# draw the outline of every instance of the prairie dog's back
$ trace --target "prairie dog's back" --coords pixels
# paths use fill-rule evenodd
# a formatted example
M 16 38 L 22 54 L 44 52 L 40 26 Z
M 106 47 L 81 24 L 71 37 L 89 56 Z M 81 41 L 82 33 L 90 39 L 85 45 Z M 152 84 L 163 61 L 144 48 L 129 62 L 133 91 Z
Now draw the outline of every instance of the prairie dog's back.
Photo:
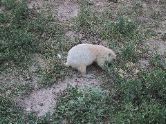
M 100 45 L 91 45 L 93 46 L 89 47 L 91 52 L 99 56 L 103 56 L 108 53 L 109 53 L 113 54 L 111 55 L 115 57 L 113 58 L 116 58 L 116 55 L 113 50 L 110 49 L 104 46 Z
M 74 65 L 76 66 L 81 64 L 90 65 L 96 58 L 95 54 L 92 54 L 94 53 L 90 50 L 92 47 L 92 50 L 94 46 L 90 44 L 80 44 L 73 47 L 73 48 L 69 50 L 68 54 L 67 63 L 70 65 Z

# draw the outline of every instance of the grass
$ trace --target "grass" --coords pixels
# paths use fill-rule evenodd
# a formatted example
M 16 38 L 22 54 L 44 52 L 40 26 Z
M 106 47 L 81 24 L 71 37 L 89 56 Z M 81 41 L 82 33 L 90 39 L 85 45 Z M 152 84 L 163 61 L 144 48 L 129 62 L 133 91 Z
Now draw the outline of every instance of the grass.
M 34 113 L 24 113 L 23 108 L 19 107 L 14 101 L 9 98 L 4 97 L 0 96 L 0 113 L 1 117 L 0 119 L 0 123 L 9 123 L 13 124 L 17 123 L 18 124 L 29 123 L 34 124 L 38 123 L 42 124 L 47 123 L 50 118 L 49 119 L 49 115 L 46 115 L 46 116 L 42 118 L 38 118 Z
M 165 115 L 165 109 L 162 103 L 164 103 L 165 99 L 165 86 L 164 81 L 166 78 L 165 72 L 159 69 L 156 69 L 151 72 L 152 73 L 142 72 L 143 73 L 139 74 L 139 78 L 135 80 L 131 80 L 122 82 L 118 82 L 120 83 L 120 87 L 118 84 L 119 91 L 117 91 L 122 93 L 120 94 L 124 94 L 121 96 L 122 102 L 122 108 L 124 107 L 121 112 L 120 114 L 122 114 L 122 120 L 127 120 L 132 123 L 140 123 L 138 122 L 147 123 L 161 123 L 165 122 L 165 118 L 164 113 Z M 125 108 L 127 106 L 130 108 Z M 133 108 L 133 112 L 132 110 Z
M 109 92 L 100 88 L 96 87 L 97 88 L 91 87 L 79 88 L 69 87 L 66 91 L 61 97 L 57 105 L 55 113 L 51 116 L 48 115 L 42 118 L 38 118 L 34 115 L 28 115 L 26 118 L 28 122 L 43 123 L 60 123 L 65 120 L 69 123 L 100 123 L 107 122 L 120 124 L 123 123 L 151 123 L 149 124 L 157 123 L 161 124 L 165 122 L 166 117 L 165 116 L 166 110 L 164 106 L 166 96 L 165 95 L 166 90 L 165 85 L 166 75 L 164 71 L 160 69 L 156 69 L 150 73 L 145 72 L 141 72 L 138 79 L 134 80 L 128 80 L 121 78 L 118 75 L 115 83 L 114 81 L 114 90 L 117 92 Z M 1 98 L 1 106 L 2 118 L 1 122 L 11 122 L 23 123 L 25 120 L 25 114 L 19 114 L 23 111 L 17 107 L 13 107 L 13 103 L 12 103 L 5 98 Z M 11 110 L 9 112 L 14 114 L 9 114 L 7 110 Z
M 114 83 L 114 92 L 107 92 L 97 88 L 87 88 L 82 89 L 76 88 L 69 88 L 66 92 L 60 99 L 58 104 L 56 108 L 56 112 L 54 114 L 55 120 L 59 123 L 65 119 L 68 123 L 77 123 L 81 124 L 86 123 L 91 123 L 93 124 L 98 123 L 102 123 L 106 122 L 119 124 L 124 123 L 150 123 L 148 124 L 158 123 L 160 124 L 165 123 L 166 119 L 165 114 L 166 114 L 165 101 L 166 96 L 165 95 L 166 91 L 165 86 L 166 75 L 164 71 L 160 69 L 156 69 L 149 73 L 145 72 L 141 72 L 138 79 L 129 80 L 116 76 L 116 79 Z
M 166 63 L 165 56 L 162 56 L 156 53 L 151 59 L 150 62 L 153 67 L 160 68 L 164 70 L 166 69 Z
M 12 67 L 12 66 L 20 68 L 28 69 L 31 64 L 33 64 L 33 54 L 38 54 L 42 55 L 45 59 L 49 59 L 54 57 L 56 59 L 54 56 L 59 52 L 62 52 L 62 48 L 60 46 L 64 40 L 63 35 L 63 28 L 58 22 L 54 22 L 58 20 L 54 20 L 52 16 L 50 16 L 50 15 L 46 17 L 41 14 L 29 9 L 28 10 L 27 4 L 25 0 L 18 1 L 14 0 L 10 0 L 4 1 L 2 0 L 1 2 L 5 9 L 0 15 L 0 49 L 0 68 L 1 72 L 2 72 L 7 69 Z M 50 66 L 54 66 L 53 64 L 57 65 L 55 66 L 57 67 L 53 69 L 60 70 L 58 69 L 62 67 L 58 61 L 60 60 L 55 60 L 55 62 L 50 64 Z M 56 72 L 57 74 L 52 75 L 55 77 L 59 77 L 58 74 L 60 72 Z M 51 73 L 45 73 L 48 75 Z
M 58 23 L 51 15 L 45 16 L 44 17 L 42 13 L 38 13 L 34 10 L 29 9 L 25 0 L 15 1 L 17 0 L 1 0 L 1 6 L 5 8 L 0 14 L 0 74 L 10 73 L 11 77 L 13 78 L 9 85 L 3 80 L 1 87 L 3 94 L 7 93 L 9 91 L 12 96 L 14 96 L 26 94 L 33 90 L 33 78 L 31 83 L 31 81 L 24 80 L 24 75 L 23 70 L 31 77 L 36 76 L 42 80 L 37 82 L 40 89 L 42 87 L 47 87 L 55 83 L 52 79 L 59 79 L 63 75 L 65 70 L 60 61 L 61 60 L 56 57 L 59 52 L 61 55 L 62 49 L 62 44 L 65 40 L 63 37 L 64 33 L 63 32 L 63 26 Z M 46 63 L 50 63 L 48 67 L 42 68 L 38 61 L 37 66 L 38 70 L 32 73 L 31 66 L 36 62 L 33 54 L 37 55 L 42 56 L 43 60 L 47 60 Z M 30 82 L 28 84 L 24 82 Z M 17 76 L 19 75 L 19 79 Z M 17 74 L 18 71 L 18 75 Z
M 28 19 L 30 15 L 30 13 L 27 8 L 25 1 L 23 1 L 16 3 L 16 1 L 14 0 L 9 0 L 5 1 L 1 1 L 3 6 L 7 9 L 7 10 L 2 13 L 1 16 L 3 18 L 0 18 L 1 25 L 0 32 L 0 59 L 1 57 L 0 61 L 1 67 L 3 67 L 2 65 L 7 62 L 10 63 L 10 62 L 16 64 L 14 65 L 18 65 L 22 62 L 28 61 L 30 58 L 32 53 L 35 53 L 38 49 L 39 42 L 38 42 L 36 37 L 33 34 L 33 32 L 28 31 Z
M 125 47 L 121 49 L 121 53 L 122 59 L 126 61 L 137 62 L 138 58 L 138 54 L 136 50 L 136 45 L 133 43 L 127 43 Z
M 54 65 L 53 63 L 52 69 L 46 70 L 42 70 L 39 72 L 42 76 L 43 77 L 41 82 L 39 82 L 40 87 L 44 87 L 43 88 L 51 86 L 55 83 L 55 80 L 59 80 L 59 79 L 63 80 L 65 75 L 71 76 L 71 74 L 69 70 L 66 70 L 68 69 L 61 64 L 59 63 L 57 64 L 56 62 Z
M 101 40 L 102 39 L 105 39 L 118 40 L 120 36 L 120 38 L 124 38 L 131 39 L 133 36 L 138 34 L 137 29 L 138 29 L 138 25 L 132 20 L 128 18 L 121 16 L 117 17 L 113 20 L 112 21 L 113 16 L 112 16 L 110 11 L 108 11 L 101 13 L 93 12 L 90 7 L 84 3 L 81 7 L 81 11 L 78 17 L 74 20 L 75 28 L 76 30 L 87 34 L 86 35 L 90 34 L 98 35 L 100 35 Z
M 23 113 L 21 112 L 19 106 L 17 109 L 15 106 L 9 99 L 2 97 L 0 97 L 0 106 L 1 104 L 0 108 L 0 112 L 1 116 L 0 123 L 24 123 L 24 119 L 22 115 Z
M 136 50 L 136 47 L 140 44 L 141 44 L 144 37 L 143 32 L 142 35 L 139 29 L 139 25 L 133 20 L 128 17 L 121 16 L 117 17 L 113 20 L 110 20 L 113 18 L 111 14 L 112 13 L 108 11 L 101 13 L 93 12 L 90 7 L 84 3 L 85 4 L 82 8 L 81 6 L 81 12 L 79 16 L 74 20 L 74 25 L 75 23 L 74 29 L 78 32 L 85 34 L 86 37 L 97 37 L 102 40 L 106 40 L 106 41 L 110 42 L 111 49 L 112 48 L 116 46 L 115 50 L 116 49 L 117 49 L 121 51 L 121 55 L 125 60 L 132 61 L 136 62 L 139 56 Z
M 23 0 L 22 1 L 17 3 L 15 0 L 8 0 L 6 1 L 2 1 L 2 5 L 6 7 L 8 10 L 2 13 L 0 17 L 1 26 L 0 35 L 1 40 L 0 44 L 1 50 L 1 60 L 0 60 L 2 64 L 7 61 L 8 62 L 12 61 L 16 64 L 27 61 L 31 58 L 31 54 L 36 53 L 43 53 L 48 51 L 47 48 L 43 48 L 48 44 L 41 43 L 49 39 L 50 37 L 56 39 L 60 41 L 60 36 L 61 38 L 62 34 L 61 26 L 57 24 L 52 25 L 52 17 L 48 17 L 46 18 L 39 14 L 35 13 L 34 13 L 27 8 L 27 3 Z
M 53 116 L 56 116 L 54 117 L 60 121 L 57 123 L 61 123 L 64 120 L 68 121 L 67 122 L 76 124 L 81 123 L 94 123 L 101 122 L 105 119 L 107 118 L 110 109 L 109 106 L 105 103 L 109 102 L 109 94 L 99 88 L 93 88 L 87 87 L 83 89 L 75 88 L 70 88 L 66 91 L 67 93 L 67 95 L 62 96 L 58 104 L 58 106 L 56 109 L 56 111 Z
M 126 38 L 127 36 L 127 39 L 132 39 L 132 38 L 135 34 L 138 26 L 137 25 L 137 24 L 126 18 L 122 17 L 118 17 L 116 21 L 114 22 L 109 20 L 104 22 L 103 27 L 103 31 L 101 33 L 101 37 L 104 39 L 116 39 L 114 40 L 118 39 L 118 37 Z
M 78 17 L 73 22 L 74 26 L 70 28 L 76 32 L 82 33 L 88 38 L 93 37 L 97 37 L 102 40 L 106 41 L 110 44 L 110 48 L 114 49 L 117 54 L 117 59 L 114 63 L 104 66 L 105 74 L 112 82 L 111 87 L 104 88 L 92 87 L 79 88 L 77 87 L 70 87 L 63 93 L 59 99 L 53 115 L 46 114 L 48 115 L 41 117 L 37 117 L 35 113 L 27 113 L 14 102 L 12 97 L 23 96 L 32 92 L 33 88 L 32 84 L 28 82 L 24 84 L 20 83 L 21 81 L 11 83 L 1 82 L 0 92 L 3 96 L 0 96 L 0 123 L 16 123 L 20 124 L 25 123 L 49 123 L 51 124 L 65 122 L 74 124 L 89 123 L 93 124 L 100 123 L 109 123 L 122 124 L 135 123 L 162 124 L 166 123 L 166 89 L 165 56 L 157 55 L 151 57 L 149 63 L 150 65 L 148 69 L 140 69 L 137 64 L 138 60 L 144 56 L 144 51 L 141 47 L 145 38 L 144 34 L 149 33 L 149 31 L 145 32 L 142 31 L 142 27 L 132 18 L 132 13 L 134 16 L 143 14 L 141 1 L 133 2 L 133 13 L 129 12 L 131 15 L 127 16 L 121 15 L 119 14 L 115 17 L 112 15 L 113 11 L 107 10 L 101 13 L 100 12 L 92 11 L 92 8 L 87 1 L 85 3 L 81 1 L 81 11 Z M 33 63 L 32 56 L 34 54 L 40 54 L 47 66 L 45 68 L 39 67 L 34 73 L 42 79 L 36 83 L 41 88 L 52 86 L 57 80 L 62 79 L 66 76 L 71 76 L 72 72 L 62 64 L 62 59 L 57 58 L 57 54 L 65 56 L 67 51 L 74 45 L 78 43 L 78 41 L 69 41 L 64 37 L 63 26 L 51 16 L 46 17 L 39 13 L 28 9 L 26 1 L 6 0 L 0 0 L 1 6 L 5 7 L 5 11 L 0 12 L 0 68 L 1 74 L 5 72 L 5 69 L 15 70 L 11 67 L 19 66 L 20 75 L 22 68 L 26 69 L 30 66 L 29 62 Z M 157 13 L 153 13 L 156 15 L 154 19 L 158 19 Z M 105 79 L 103 81 L 105 84 Z
M 82 32 L 93 37 L 93 36 L 98 35 L 102 39 L 110 41 L 114 43 L 120 52 L 118 53 L 118 57 L 115 63 L 106 67 L 105 70 L 107 70 L 108 75 L 114 75 L 112 88 L 109 95 L 103 93 L 102 89 L 98 89 L 96 93 L 96 88 L 92 88 L 89 92 L 88 88 L 81 90 L 78 88 L 69 89 L 66 94 L 61 97 L 58 104 L 56 108 L 55 117 L 59 123 L 64 120 L 70 123 L 102 123 L 106 122 L 119 124 L 124 123 L 150 123 L 148 124 L 158 123 L 160 124 L 165 123 L 166 119 L 165 100 L 166 87 L 165 83 L 166 77 L 164 69 L 163 70 L 164 61 L 161 57 L 157 56 L 152 59 L 151 63 L 152 67 L 148 70 L 140 70 L 135 64 L 142 55 L 143 54 L 137 51 L 145 51 L 139 48 L 139 46 L 142 45 L 142 40 L 144 39 L 144 35 L 140 33 L 139 25 L 127 18 L 121 17 L 113 21 L 104 18 L 100 15 L 95 14 L 88 9 L 84 9 L 80 15 L 77 19 L 77 31 Z M 133 71 L 134 67 L 136 69 L 137 73 L 133 75 Z M 127 67 L 126 65 L 130 63 L 134 65 Z M 127 77 L 123 76 L 124 72 Z M 122 70 L 121 72 L 117 70 Z M 82 114 L 79 113 L 82 112 Z

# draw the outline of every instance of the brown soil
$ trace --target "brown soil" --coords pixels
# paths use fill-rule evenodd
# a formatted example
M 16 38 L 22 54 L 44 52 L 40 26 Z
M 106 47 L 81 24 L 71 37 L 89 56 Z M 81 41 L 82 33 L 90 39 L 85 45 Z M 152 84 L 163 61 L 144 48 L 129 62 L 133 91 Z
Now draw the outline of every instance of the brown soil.
M 49 88 L 45 89 L 45 88 L 35 91 L 34 91 L 27 97 L 23 99 L 19 99 L 17 100 L 18 104 L 22 106 L 25 110 L 25 111 L 29 112 L 33 112 L 37 113 L 38 116 L 42 116 L 49 112 L 52 113 L 54 112 L 54 108 L 56 107 L 57 99 L 60 93 L 67 89 L 68 85 L 70 85 L 74 87 L 76 86 L 80 87 L 89 86 L 98 86 L 100 85 L 100 81 L 97 78 L 97 77 L 90 74 L 87 74 L 86 77 L 82 77 L 78 78 L 75 74 L 73 77 L 74 78 L 67 78 L 63 81 L 61 81 Z

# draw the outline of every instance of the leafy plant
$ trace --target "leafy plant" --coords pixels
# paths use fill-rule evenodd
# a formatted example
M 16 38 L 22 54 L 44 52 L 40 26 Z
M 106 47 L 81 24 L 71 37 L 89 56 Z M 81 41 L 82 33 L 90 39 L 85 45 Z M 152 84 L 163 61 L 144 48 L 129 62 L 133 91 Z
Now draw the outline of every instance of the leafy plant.
M 95 88 L 87 87 L 82 89 L 76 88 L 70 88 L 67 90 L 67 94 L 63 96 L 60 100 L 56 109 L 56 113 L 54 115 L 56 119 L 60 122 L 64 120 L 65 120 L 70 123 L 97 123 L 101 122 L 102 123 L 104 119 L 106 119 L 109 114 L 110 109 L 108 105 L 107 106 L 107 101 L 109 104 L 109 95 L 106 91 L 99 89 L 101 88 Z
M 138 77 L 134 79 L 129 79 L 121 78 L 118 74 L 118 73 L 115 69 L 119 66 L 115 63 L 114 65 L 108 66 L 107 65 L 108 71 L 107 71 L 110 75 L 114 75 L 113 90 L 114 91 L 110 99 L 114 100 L 118 102 L 118 104 L 114 104 L 110 105 L 114 107 L 111 108 L 114 108 L 109 120 L 113 123 L 119 124 L 124 123 L 151 123 L 149 124 L 158 123 L 165 123 L 166 119 L 165 115 L 166 113 L 165 105 L 166 95 L 165 97 L 166 91 L 166 85 L 165 81 L 166 79 L 166 75 L 165 71 L 160 68 L 153 68 L 150 72 L 146 71 L 142 71 L 138 73 Z
M 127 43 L 127 44 L 123 46 L 125 47 L 121 49 L 121 56 L 123 60 L 131 61 L 136 62 L 138 58 L 138 54 L 136 50 L 136 44 L 134 43 Z
M 112 122 L 117 124 L 126 123 L 145 123 L 152 124 L 156 123 L 160 124 L 165 123 L 165 119 L 166 119 L 165 117 L 166 109 L 161 106 L 160 104 L 154 103 L 152 103 L 146 102 L 141 105 L 142 106 L 136 107 L 134 106 L 130 103 L 125 103 L 125 104 L 121 110 L 121 111 L 116 112 L 116 114 L 115 114 L 113 119 L 112 117 Z
M 24 117 L 23 115 L 22 117 L 22 112 L 21 108 L 17 107 L 14 107 L 17 105 L 13 104 L 13 102 L 8 99 L 1 96 L 0 99 L 0 113 L 1 117 L 0 119 L 0 123 L 23 123 L 25 122 Z
M 8 9 L 13 9 L 17 4 L 16 5 L 16 0 L 0 0 L 0 3 L 6 7 Z
M 151 63 L 153 67 L 158 68 L 160 68 L 164 70 L 165 68 L 166 70 L 166 63 L 165 56 L 161 56 L 161 55 L 156 54 L 150 59 L 150 63 Z
M 128 39 L 132 39 L 136 32 L 137 28 L 137 24 L 132 21 L 128 20 L 130 19 L 126 19 L 123 17 L 119 17 L 115 22 L 108 20 L 104 21 L 103 24 L 103 28 L 101 32 L 101 37 L 104 39 L 109 39 L 109 38 L 113 39 L 117 39 L 119 37 L 125 38 L 127 37 Z
M 0 116 L 1 114 L 0 122 L 1 124 L 5 124 L 9 123 L 14 124 L 14 123 L 19 124 L 27 123 L 36 124 L 41 123 L 39 124 L 44 123 L 50 123 L 51 121 L 50 115 L 48 114 L 45 116 L 41 118 L 39 118 L 34 114 L 36 113 L 25 113 L 23 112 L 23 108 L 19 107 L 14 101 L 8 98 L 1 96 L 0 97 Z
M 88 35 L 89 34 L 93 34 L 97 33 L 99 26 L 97 26 L 101 23 L 102 19 L 101 21 L 100 17 L 96 16 L 94 12 L 93 14 L 88 6 L 86 7 L 88 8 L 83 7 L 81 12 L 79 16 L 77 17 L 75 21 L 76 27 L 77 30 L 83 32 L 84 32 Z

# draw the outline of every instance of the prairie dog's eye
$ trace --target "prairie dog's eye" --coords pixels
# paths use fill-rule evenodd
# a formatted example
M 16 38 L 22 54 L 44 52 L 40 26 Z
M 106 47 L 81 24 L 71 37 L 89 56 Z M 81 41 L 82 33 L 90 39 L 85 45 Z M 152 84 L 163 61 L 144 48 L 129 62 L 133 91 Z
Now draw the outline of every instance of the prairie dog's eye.
M 111 54 L 111 53 L 109 53 L 108 55 L 110 58 Z

